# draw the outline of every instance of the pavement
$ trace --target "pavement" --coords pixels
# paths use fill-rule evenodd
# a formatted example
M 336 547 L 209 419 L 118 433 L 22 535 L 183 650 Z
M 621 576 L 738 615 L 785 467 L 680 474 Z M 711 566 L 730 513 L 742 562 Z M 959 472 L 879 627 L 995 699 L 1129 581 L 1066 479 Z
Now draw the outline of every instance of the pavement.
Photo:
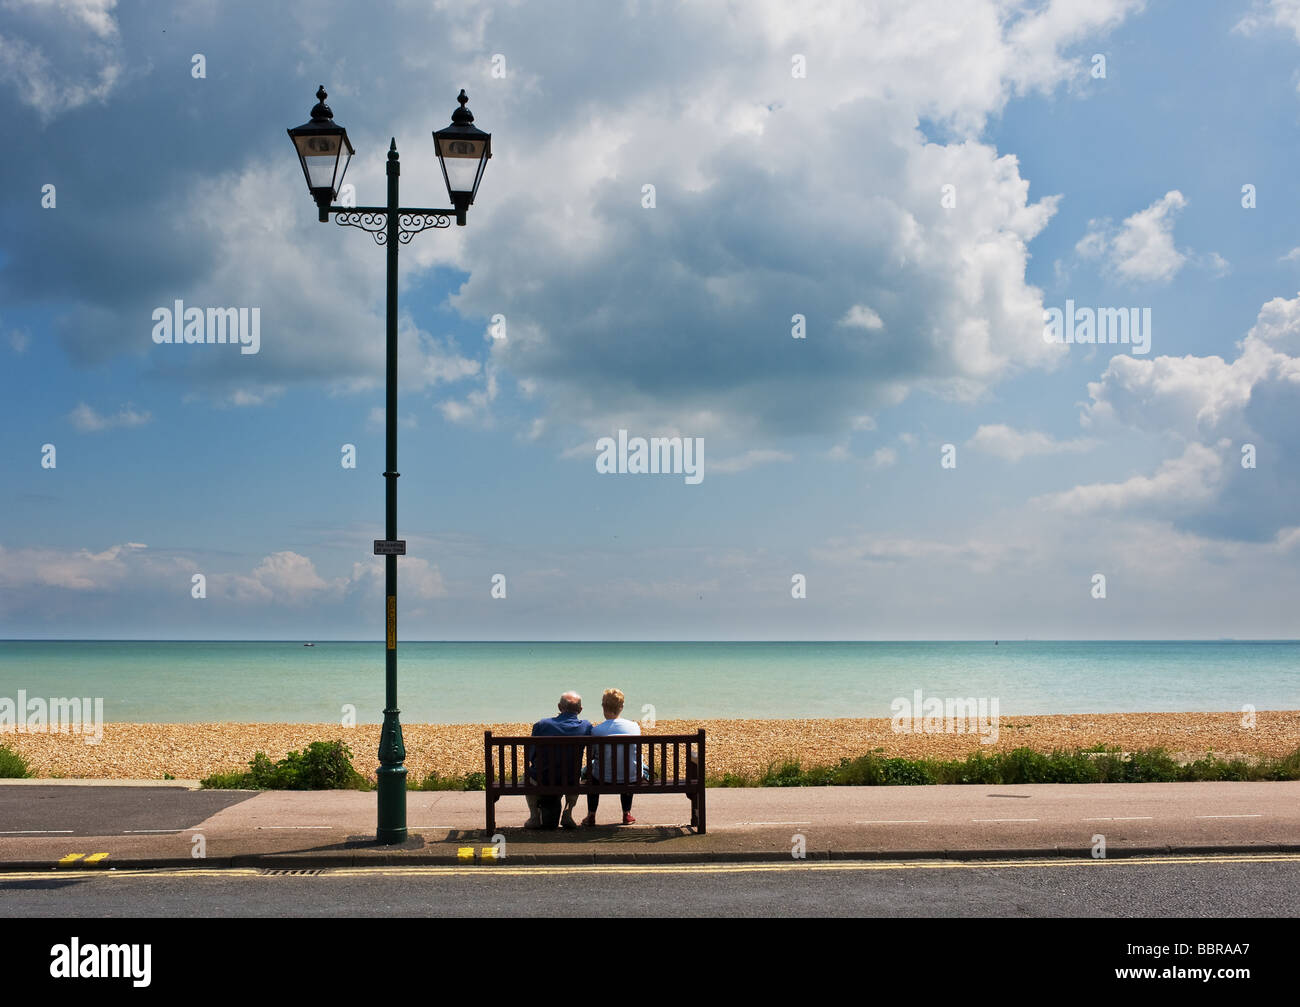
M 398 847 L 375 844 L 376 796 L 373 792 L 202 791 L 194 781 L 0 780 L 0 871 L 205 867 L 252 867 L 271 870 L 309 870 L 345 867 L 468 864 L 648 864 L 812 860 L 973 860 L 1054 856 L 1111 858 L 1175 854 L 1300 853 L 1300 782 L 709 789 L 707 836 L 689 828 L 689 802 L 683 795 L 637 795 L 634 826 L 621 826 L 618 799 L 603 798 L 597 828 L 540 833 L 522 829 L 527 810 L 523 798 L 504 798 L 498 803 L 496 836 L 487 836 L 482 792 L 408 792 L 408 840 Z

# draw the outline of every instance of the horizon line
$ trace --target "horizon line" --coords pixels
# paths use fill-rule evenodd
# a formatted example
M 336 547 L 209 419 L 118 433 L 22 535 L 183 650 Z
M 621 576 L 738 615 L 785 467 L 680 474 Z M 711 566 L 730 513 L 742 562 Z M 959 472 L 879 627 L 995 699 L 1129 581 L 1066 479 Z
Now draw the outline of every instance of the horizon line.
M 947 643 L 1231 643 L 1300 643 L 1300 638 L 1270 637 L 1251 638 L 1221 637 L 1146 638 L 989 638 L 798 639 L 688 639 L 666 640 L 636 639 L 412 639 L 397 642 L 409 644 L 632 644 L 669 645 L 678 644 L 802 644 Z M 384 644 L 384 638 L 362 639 L 327 639 L 307 640 L 303 638 L 126 638 L 41 637 L 37 638 L 0 638 L 0 643 L 41 642 L 132 643 L 311 643 Z

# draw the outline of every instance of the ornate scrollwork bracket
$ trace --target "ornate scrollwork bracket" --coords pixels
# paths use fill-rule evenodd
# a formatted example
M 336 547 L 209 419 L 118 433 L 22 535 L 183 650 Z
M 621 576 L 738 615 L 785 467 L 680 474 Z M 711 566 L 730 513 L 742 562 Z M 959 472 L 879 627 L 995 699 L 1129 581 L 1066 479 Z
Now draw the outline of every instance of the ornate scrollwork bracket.
M 377 245 L 386 245 L 388 238 L 388 211 L 382 208 L 359 208 L 331 207 L 336 225 L 356 227 L 370 234 Z M 450 227 L 455 210 L 398 210 L 398 239 L 403 244 L 408 244 L 415 235 L 426 229 Z

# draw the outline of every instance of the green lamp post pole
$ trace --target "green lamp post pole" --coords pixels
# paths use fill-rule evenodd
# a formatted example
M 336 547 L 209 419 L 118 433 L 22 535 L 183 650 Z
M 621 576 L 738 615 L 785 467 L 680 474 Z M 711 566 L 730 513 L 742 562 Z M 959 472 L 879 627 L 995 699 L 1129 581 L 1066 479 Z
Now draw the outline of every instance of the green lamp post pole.
M 475 128 L 463 89 L 449 127 L 432 133 L 452 209 L 402 208 L 399 201 L 400 161 L 394 138 L 390 142 L 387 160 L 387 204 L 383 207 L 350 207 L 333 205 L 354 150 L 343 127 L 335 123 L 322 85 L 309 122 L 287 131 L 297 151 L 311 195 L 317 203 L 320 222 L 327 222 L 332 213 L 336 224 L 366 230 L 387 252 L 386 374 L 385 540 L 375 542 L 375 554 L 385 556 L 385 707 L 379 747 L 377 841 L 382 844 L 399 844 L 407 839 L 405 751 L 397 702 L 397 556 L 405 554 L 405 542 L 397 538 L 397 499 L 398 251 L 416 234 L 426 229 L 450 227 L 452 217 L 463 227 L 491 151 L 489 134 Z
M 377 841 L 381 843 L 402 843 L 407 837 L 405 787 L 405 751 L 397 702 L 397 555 L 391 551 L 385 555 L 386 635 L 385 666 L 385 705 L 378 753 L 377 788 L 378 814 Z M 388 542 L 397 541 L 397 414 L 398 349 L 397 344 L 399 164 L 399 157 L 392 137 L 386 165 L 387 185 L 386 244 L 387 248 L 386 377 L 385 537 Z

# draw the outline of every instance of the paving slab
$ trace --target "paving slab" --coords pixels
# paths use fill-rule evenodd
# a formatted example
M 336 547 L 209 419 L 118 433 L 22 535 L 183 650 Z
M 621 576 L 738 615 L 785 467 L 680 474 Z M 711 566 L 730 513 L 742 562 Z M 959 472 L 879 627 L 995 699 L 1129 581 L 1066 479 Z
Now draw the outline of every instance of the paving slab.
M 0 870 L 224 866 L 302 869 L 373 865 L 536 863 L 665 863 L 788 859 L 799 852 L 810 859 L 905 857 L 951 859 L 1094 855 L 1101 843 L 1107 858 L 1168 853 L 1300 852 L 1300 783 L 1239 783 L 714 789 L 708 792 L 708 835 L 698 835 L 688 826 L 689 802 L 680 795 L 639 795 L 633 811 L 639 822 L 622 827 L 616 800 L 596 828 L 539 832 L 522 829 L 527 807 L 520 797 L 498 802 L 496 836 L 486 835 L 484 795 L 472 792 L 409 792 L 407 842 L 398 847 L 375 844 L 376 798 L 374 792 L 204 791 L 181 787 L 147 788 L 128 783 L 79 787 L 66 782 L 48 787 L 0 785 Z

